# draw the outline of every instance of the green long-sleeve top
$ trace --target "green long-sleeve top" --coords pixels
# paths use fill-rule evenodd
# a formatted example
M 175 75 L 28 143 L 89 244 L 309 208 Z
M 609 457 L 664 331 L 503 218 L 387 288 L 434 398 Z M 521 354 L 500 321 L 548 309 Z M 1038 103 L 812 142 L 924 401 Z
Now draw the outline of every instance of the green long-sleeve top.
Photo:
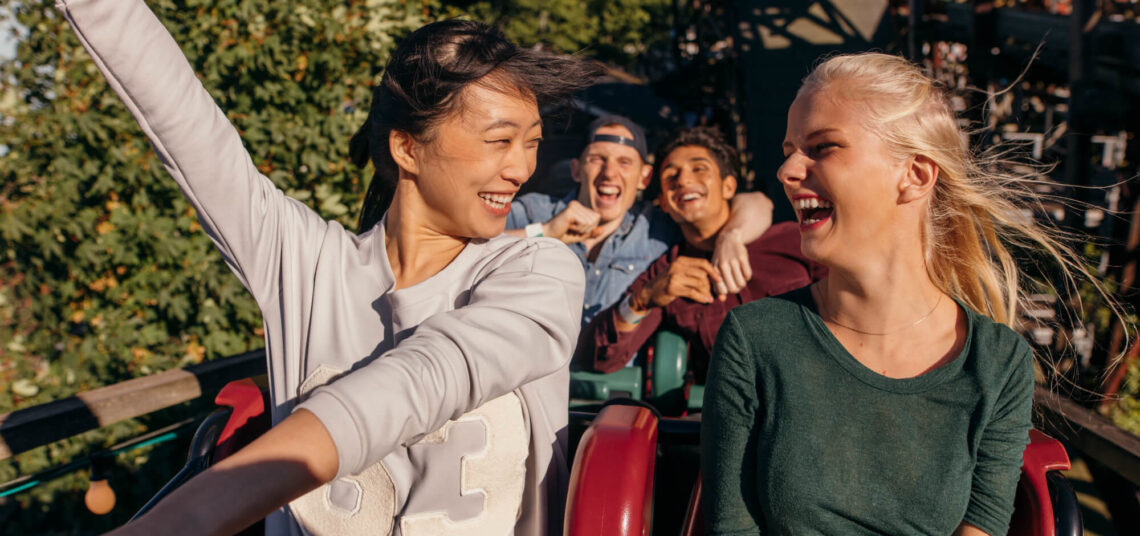
M 1032 354 L 1027 344 L 1010 329 L 964 308 L 968 324 L 965 347 L 953 361 L 916 378 L 888 379 L 860 364 L 834 337 L 819 316 L 807 287 L 785 295 L 745 304 L 731 311 L 720 330 L 712 355 L 704 403 L 702 435 L 705 522 L 713 535 L 761 534 L 951 534 L 963 520 L 993 535 L 1006 534 L 1030 423 L 1033 379 Z

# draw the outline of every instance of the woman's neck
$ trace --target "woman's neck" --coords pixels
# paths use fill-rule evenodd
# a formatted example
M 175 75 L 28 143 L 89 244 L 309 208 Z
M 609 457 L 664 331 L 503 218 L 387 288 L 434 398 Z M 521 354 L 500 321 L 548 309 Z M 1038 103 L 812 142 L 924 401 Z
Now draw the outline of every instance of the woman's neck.
M 829 276 L 816 287 L 816 298 L 823 301 L 821 311 L 828 315 L 825 319 L 866 332 L 888 333 L 906 326 L 930 312 L 942 293 L 930 278 L 921 252 L 881 256 L 867 256 L 856 266 L 829 266 Z
M 397 289 L 410 287 L 432 277 L 453 261 L 465 247 L 470 239 L 445 234 L 430 224 L 427 207 L 414 188 L 405 188 L 401 180 L 386 216 L 385 225 L 385 247 Z
M 918 376 L 948 363 L 960 352 L 965 339 L 965 317 L 954 301 L 935 285 L 928 275 L 923 257 L 920 253 L 896 257 L 872 257 L 856 266 L 833 266 L 829 268 L 829 276 L 813 286 L 812 293 L 822 317 L 837 340 L 863 365 L 882 375 L 893 378 L 906 378 Z

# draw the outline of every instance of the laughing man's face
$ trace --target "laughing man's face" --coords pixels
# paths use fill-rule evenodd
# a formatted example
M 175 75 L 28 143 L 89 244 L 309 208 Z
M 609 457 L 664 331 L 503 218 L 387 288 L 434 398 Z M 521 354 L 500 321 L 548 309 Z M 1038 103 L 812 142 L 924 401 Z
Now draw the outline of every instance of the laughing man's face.
M 644 163 L 638 151 L 632 147 L 612 142 L 598 141 L 588 145 L 580 157 L 572 162 L 572 173 L 574 180 L 580 184 L 578 201 L 600 215 L 600 225 L 623 218 L 636 199 L 638 192 L 648 186 L 652 169 Z M 626 127 L 619 125 L 607 125 L 596 130 L 596 134 L 614 135 L 632 139 L 633 135 Z

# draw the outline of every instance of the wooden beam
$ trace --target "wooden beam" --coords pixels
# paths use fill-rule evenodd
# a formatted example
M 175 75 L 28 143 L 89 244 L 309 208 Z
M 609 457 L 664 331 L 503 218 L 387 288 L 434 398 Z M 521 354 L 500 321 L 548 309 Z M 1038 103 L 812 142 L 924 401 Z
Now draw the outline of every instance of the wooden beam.
M 1049 434 L 1070 444 L 1088 458 L 1095 460 L 1134 484 L 1140 486 L 1140 438 L 1118 427 L 1097 413 L 1039 385 L 1035 389 L 1035 404 L 1038 419 L 1037 426 Z
M 25 451 L 123 420 L 140 416 L 184 402 L 215 393 L 230 381 L 265 373 L 265 358 L 263 349 L 236 356 L 212 361 L 182 369 L 171 370 L 107 386 L 48 403 L 0 415 L 0 460 Z

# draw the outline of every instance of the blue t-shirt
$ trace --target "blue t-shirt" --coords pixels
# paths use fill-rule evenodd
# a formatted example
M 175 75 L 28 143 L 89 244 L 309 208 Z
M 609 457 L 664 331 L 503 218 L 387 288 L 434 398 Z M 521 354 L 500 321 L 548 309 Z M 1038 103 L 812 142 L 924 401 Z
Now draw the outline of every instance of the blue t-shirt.
M 586 279 L 582 326 L 586 325 L 601 311 L 616 303 L 640 273 L 647 269 L 650 264 L 683 238 L 679 228 L 664 212 L 651 203 L 642 201 L 634 204 L 624 216 L 620 227 L 604 241 L 596 258 L 592 263 L 587 259 L 588 252 L 582 243 L 568 245 L 582 263 Z M 561 199 L 540 193 L 529 193 L 513 200 L 506 225 L 506 229 L 519 229 L 530 223 L 544 223 L 562 211 L 578 196 L 576 191 Z

